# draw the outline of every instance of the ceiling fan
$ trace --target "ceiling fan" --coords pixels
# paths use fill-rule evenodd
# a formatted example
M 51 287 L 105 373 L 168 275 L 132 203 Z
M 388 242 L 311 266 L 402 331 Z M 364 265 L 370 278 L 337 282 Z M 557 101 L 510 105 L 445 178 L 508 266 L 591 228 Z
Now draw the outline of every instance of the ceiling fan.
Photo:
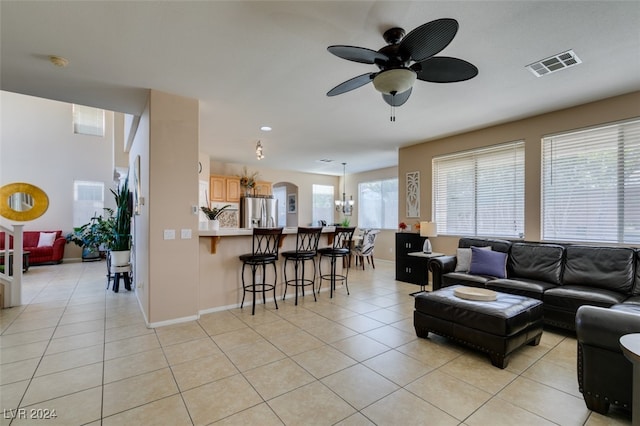
M 404 29 L 396 27 L 384 32 L 383 37 L 388 44 L 377 51 L 361 47 L 338 45 L 328 46 L 328 51 L 341 58 L 356 62 L 377 65 L 380 71 L 363 74 L 341 83 L 328 92 L 326 96 L 335 96 L 356 89 L 372 81 L 376 90 L 382 93 L 383 100 L 393 108 L 403 105 L 410 97 L 415 79 L 437 83 L 448 83 L 468 80 L 478 75 L 478 70 L 473 64 L 458 58 L 439 56 L 434 56 L 448 46 L 458 31 L 458 22 L 454 19 L 445 18 L 432 21 L 422 25 L 405 35 Z M 390 121 L 395 121 L 393 114 Z

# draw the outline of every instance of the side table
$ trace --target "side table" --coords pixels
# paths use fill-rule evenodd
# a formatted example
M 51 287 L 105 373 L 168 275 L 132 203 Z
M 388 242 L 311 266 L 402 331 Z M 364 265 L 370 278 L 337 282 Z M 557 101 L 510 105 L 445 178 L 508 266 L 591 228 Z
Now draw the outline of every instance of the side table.
M 23 251 L 23 272 L 27 272 L 29 268 L 29 261 L 30 251 Z M 11 276 L 13 275 L 13 249 L 9 249 L 8 271 L 8 275 Z M 3 249 L 0 253 L 0 266 L 4 266 L 5 262 L 4 259 L 5 255 L 5 251 Z
M 411 252 L 406 254 L 414 258 L 423 259 L 420 266 L 425 268 L 425 276 L 424 274 L 425 279 L 419 282 L 420 287 L 420 291 L 414 292 L 409 295 L 414 296 L 417 294 L 425 291 L 425 287 L 429 284 L 429 278 L 428 263 L 431 258 L 439 257 L 444 255 L 444 253 L 439 253 L 435 252 L 429 253 L 425 253 L 421 251 L 417 252 Z
M 633 365 L 632 413 L 632 426 L 640 426 L 640 333 L 626 334 L 620 338 L 620 344 L 622 351 L 625 356 Z

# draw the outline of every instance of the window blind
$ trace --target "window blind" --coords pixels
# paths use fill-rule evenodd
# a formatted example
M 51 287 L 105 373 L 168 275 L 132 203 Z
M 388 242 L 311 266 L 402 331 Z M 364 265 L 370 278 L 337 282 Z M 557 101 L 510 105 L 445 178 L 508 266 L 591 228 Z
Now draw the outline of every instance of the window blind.
M 312 222 L 313 226 L 319 226 L 320 221 L 324 221 L 328 224 L 332 224 L 334 221 L 333 217 L 334 213 L 334 186 L 328 185 L 312 184 Z
M 73 104 L 73 128 L 75 134 L 80 134 L 98 136 L 104 136 L 104 110 L 91 107 Z
M 358 183 L 358 225 L 362 228 L 397 229 L 398 223 L 398 178 Z
M 546 137 L 542 140 L 542 236 L 544 240 L 619 243 L 640 243 L 640 118 L 628 121 Z
M 433 180 L 433 203 L 438 234 L 468 236 L 485 236 L 522 238 L 524 234 L 524 141 L 516 141 L 432 158 Z
M 79 227 L 89 222 L 93 216 L 103 216 L 104 212 L 104 183 L 100 182 L 75 180 L 73 186 L 73 227 Z

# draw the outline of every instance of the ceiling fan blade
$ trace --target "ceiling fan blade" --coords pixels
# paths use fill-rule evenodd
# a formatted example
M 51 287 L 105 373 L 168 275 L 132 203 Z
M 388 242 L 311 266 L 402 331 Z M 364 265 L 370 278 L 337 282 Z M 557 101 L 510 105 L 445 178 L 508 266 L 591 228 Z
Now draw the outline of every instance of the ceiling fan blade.
M 411 88 L 406 91 L 402 93 L 398 94 L 394 96 L 387 94 L 382 94 L 384 101 L 391 106 L 398 107 L 404 104 L 409 98 L 413 89 Z
M 447 18 L 443 18 L 426 23 L 408 33 L 400 42 L 400 49 L 408 53 L 414 61 L 418 62 L 435 55 L 441 51 L 452 41 L 456 34 L 458 29 L 458 23 L 455 19 Z
M 475 77 L 478 73 L 478 69 L 472 64 L 461 59 L 449 57 L 433 57 L 414 64 L 409 67 L 417 73 L 417 79 L 430 82 L 439 83 L 445 83 L 465 81 Z
M 341 58 L 359 63 L 372 64 L 386 63 L 389 59 L 386 55 L 370 49 L 360 47 L 339 45 L 328 46 L 327 50 L 333 54 Z
M 327 91 L 327 96 L 334 96 L 353 90 L 362 86 L 372 81 L 377 73 L 368 73 L 355 77 L 340 84 L 336 86 L 328 92 Z

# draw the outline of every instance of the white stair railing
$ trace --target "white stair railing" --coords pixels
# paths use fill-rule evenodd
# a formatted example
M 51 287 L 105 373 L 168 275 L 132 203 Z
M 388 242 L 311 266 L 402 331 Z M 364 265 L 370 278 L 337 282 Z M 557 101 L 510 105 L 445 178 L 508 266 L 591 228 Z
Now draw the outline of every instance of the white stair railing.
M 4 307 L 21 306 L 23 263 L 23 225 L 12 225 L 12 229 L 0 225 L 0 231 L 4 231 L 4 239 L 3 262 L 4 269 L 0 274 L 0 281 L 4 286 Z M 13 249 L 10 249 L 10 245 L 11 237 L 13 237 Z

